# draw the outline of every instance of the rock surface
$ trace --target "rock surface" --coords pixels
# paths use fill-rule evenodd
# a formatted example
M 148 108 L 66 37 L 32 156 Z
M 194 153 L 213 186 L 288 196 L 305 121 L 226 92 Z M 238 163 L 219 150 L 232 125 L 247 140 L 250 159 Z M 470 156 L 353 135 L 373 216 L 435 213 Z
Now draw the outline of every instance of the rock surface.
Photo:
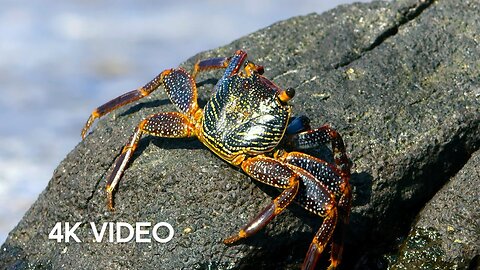
M 419 214 L 418 219 L 407 239 L 400 250 L 400 257 L 392 269 L 466 269 L 471 266 L 472 270 L 475 263 L 477 267 L 480 253 L 480 187 L 480 151 L 476 151 L 467 163 L 432 199 Z
M 265 75 L 282 87 L 295 87 L 297 94 L 293 101 L 295 115 L 304 114 L 310 117 L 314 126 L 330 123 L 342 134 L 354 163 L 352 180 L 354 199 L 343 264 L 345 269 L 376 269 L 386 267 L 386 262 L 377 258 L 397 244 L 396 239 L 407 234 L 413 219 L 423 206 L 467 161 L 480 144 L 480 24 L 477 19 L 480 9 L 478 1 L 403 1 L 345 5 L 321 15 L 312 14 L 283 21 L 242 38 L 224 47 L 197 55 L 183 65 L 190 70 L 196 58 L 229 55 L 237 49 L 246 49 L 251 60 L 266 67 Z M 295 204 L 255 236 L 236 246 L 228 247 L 222 244 L 222 239 L 234 233 L 265 206 L 279 192 L 252 181 L 243 173 L 219 159 L 196 140 L 173 140 L 148 137 L 143 139 L 133 161 L 127 169 L 115 195 L 116 212 L 109 212 L 105 206 L 104 179 L 135 125 L 149 113 L 174 110 L 163 91 L 158 91 L 150 97 L 114 112 L 100 121 L 91 134 L 75 148 L 57 168 L 48 186 L 7 239 L 0 251 L 0 268 L 13 269 L 31 268 L 40 269 L 249 269 L 298 269 L 314 233 L 321 224 L 321 219 L 308 214 Z M 176 231 L 173 240 L 167 243 L 124 243 L 94 242 L 90 222 L 100 225 L 105 222 L 169 222 Z M 76 233 L 83 243 L 58 243 L 47 236 L 57 222 L 82 222 Z M 221 75 L 219 71 L 199 75 L 199 104 L 204 104 L 212 94 L 212 82 Z M 465 191 L 479 186 L 464 186 Z

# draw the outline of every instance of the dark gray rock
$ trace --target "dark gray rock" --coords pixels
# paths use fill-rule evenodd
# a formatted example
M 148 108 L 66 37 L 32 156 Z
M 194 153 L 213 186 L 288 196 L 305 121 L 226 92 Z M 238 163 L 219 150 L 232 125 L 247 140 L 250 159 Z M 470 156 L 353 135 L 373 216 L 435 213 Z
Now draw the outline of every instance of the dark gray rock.
M 240 48 L 247 50 L 251 60 L 266 67 L 265 75 L 283 87 L 294 87 L 298 91 L 293 103 L 295 113 L 309 115 L 314 127 L 330 122 L 343 136 L 354 164 L 351 182 L 354 190 L 354 199 L 343 264 L 344 269 L 385 267 L 377 258 L 396 243 L 398 237 L 408 233 L 412 220 L 423 206 L 467 161 L 471 153 L 478 149 L 480 134 L 480 25 L 477 19 L 480 9 L 478 1 L 407 1 L 381 2 L 343 6 L 321 15 L 313 14 L 281 22 L 242 38 L 224 47 L 200 54 L 185 63 L 184 67 L 191 68 L 195 59 L 213 56 L 225 56 Z M 237 268 L 276 269 L 280 268 L 295 269 L 299 267 L 314 233 L 322 221 L 293 205 L 258 234 L 239 245 L 228 247 L 222 244 L 222 239 L 234 233 L 270 201 L 279 192 L 252 181 L 243 173 L 219 159 L 196 140 L 171 140 L 146 137 L 119 185 L 115 198 L 116 212 L 109 212 L 105 205 L 104 179 L 135 125 L 149 113 L 175 110 L 163 92 L 159 91 L 141 102 L 118 110 L 101 120 L 93 132 L 72 151 L 56 170 L 48 186 L 7 239 L 0 252 L 0 269 L 33 268 L 174 269 Z M 144 221 L 155 223 L 164 221 L 173 225 L 176 234 L 170 243 L 94 243 L 89 223 L 120 222 L 132 223 Z M 83 243 L 58 243 L 47 238 L 56 222 L 84 222 L 76 232 Z M 198 77 L 200 103 L 204 105 L 212 93 L 212 84 L 220 73 L 212 72 Z M 315 156 L 323 152 L 311 151 Z
M 478 257 L 480 253 L 480 188 L 480 151 L 476 151 L 467 163 L 432 199 L 419 214 L 418 219 L 407 239 L 400 250 L 400 257 L 392 269 L 468 269 L 475 269 L 474 266 L 478 267 Z

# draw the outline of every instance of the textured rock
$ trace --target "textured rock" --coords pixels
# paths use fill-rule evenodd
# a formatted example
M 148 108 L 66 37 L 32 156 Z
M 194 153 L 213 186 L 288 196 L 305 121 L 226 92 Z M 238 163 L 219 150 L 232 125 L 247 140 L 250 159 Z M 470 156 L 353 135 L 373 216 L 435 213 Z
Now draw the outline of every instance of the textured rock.
M 292 103 L 296 114 L 308 114 L 314 127 L 330 122 L 343 136 L 354 164 L 352 179 L 354 199 L 344 261 L 345 269 L 385 267 L 377 257 L 396 244 L 395 239 L 406 234 L 414 217 L 422 207 L 467 161 L 470 155 L 479 147 L 480 124 L 480 25 L 477 19 L 480 9 L 478 1 L 407 1 L 381 2 L 343 6 L 321 15 L 313 14 L 281 22 L 242 38 L 224 47 L 197 55 L 183 65 L 190 69 L 195 59 L 213 56 L 225 56 L 240 48 L 247 50 L 251 60 L 266 67 L 265 75 L 281 86 L 296 88 L 297 94 Z M 58 167 L 46 189 L 9 236 L 0 252 L 0 268 L 48 268 L 161 269 L 250 268 L 254 266 L 258 269 L 298 268 L 314 233 L 321 224 L 321 219 L 308 214 L 295 204 L 278 217 L 261 232 L 239 245 L 228 247 L 222 244 L 222 239 L 234 233 L 270 201 L 279 192 L 252 181 L 243 173 L 222 161 L 195 140 L 174 140 L 145 137 L 125 174 L 115 195 L 116 212 L 109 212 L 105 206 L 104 179 L 135 125 L 149 113 L 175 110 L 162 90 L 140 102 L 120 109 L 101 120 L 90 135 L 75 148 Z M 176 235 L 167 243 L 92 243 L 93 236 L 89 223 L 120 222 L 133 223 L 142 221 L 155 223 L 164 221 L 173 225 Z M 83 243 L 58 243 L 47 238 L 56 222 L 83 222 L 76 232 Z M 212 93 L 212 84 L 221 71 L 199 75 L 199 103 L 204 105 Z M 315 155 L 323 155 L 324 150 L 309 152 Z
M 475 269 L 474 265 L 478 266 L 480 251 L 480 188 L 480 151 L 476 151 L 467 163 L 432 199 L 419 214 L 417 221 L 400 251 L 400 257 L 392 269 L 468 269 Z

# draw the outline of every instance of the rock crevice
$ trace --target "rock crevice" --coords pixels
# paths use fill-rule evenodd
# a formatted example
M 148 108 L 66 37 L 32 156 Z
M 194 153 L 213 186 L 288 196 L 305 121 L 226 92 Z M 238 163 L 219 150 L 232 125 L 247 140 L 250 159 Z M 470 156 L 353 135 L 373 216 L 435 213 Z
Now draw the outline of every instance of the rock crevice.
M 416 3 L 398 10 L 398 17 L 391 26 L 388 27 L 376 37 L 372 43 L 366 47 L 361 49 L 357 56 L 348 59 L 344 62 L 333 64 L 334 69 L 342 68 L 348 65 L 354 61 L 360 58 L 364 53 L 372 50 L 383 43 L 384 41 L 398 33 L 399 28 L 420 16 L 424 10 L 433 4 L 436 0 L 421 0 Z

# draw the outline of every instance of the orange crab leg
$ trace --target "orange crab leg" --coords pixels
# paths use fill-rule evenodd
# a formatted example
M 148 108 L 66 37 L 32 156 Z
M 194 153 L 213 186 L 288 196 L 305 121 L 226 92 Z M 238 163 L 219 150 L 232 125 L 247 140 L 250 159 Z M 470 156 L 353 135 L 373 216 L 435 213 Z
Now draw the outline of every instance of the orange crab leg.
M 184 69 L 168 69 L 163 71 L 148 83 L 143 86 L 117 97 L 98 107 L 92 112 L 83 128 L 81 133 L 82 139 L 84 139 L 95 120 L 118 108 L 147 96 L 164 84 L 171 101 L 184 113 L 188 113 L 196 111 L 196 102 L 197 94 L 195 83 L 195 77 L 199 72 L 214 69 L 227 68 L 232 57 L 222 57 L 203 60 L 196 63 L 194 69 L 192 77 Z M 237 52 L 241 57 L 243 62 L 245 53 L 241 51 Z
M 124 147 L 121 154 L 117 159 L 113 170 L 107 179 L 106 192 L 107 192 L 108 208 L 113 211 L 113 192 L 138 145 L 138 143 L 143 134 L 146 134 L 160 137 L 173 138 L 181 138 L 194 136 L 195 125 L 190 121 L 186 115 L 176 112 L 169 112 L 167 113 L 162 113 L 154 114 L 141 121 L 127 143 Z
M 320 159 L 301 152 L 289 152 L 277 157 L 278 159 L 287 163 L 303 169 L 307 171 L 315 177 L 319 181 L 333 194 L 339 199 L 342 198 L 346 199 L 345 196 L 348 190 L 348 197 L 352 197 L 349 191 L 350 186 L 349 183 L 349 178 L 343 175 L 341 171 L 333 164 L 332 164 Z
M 314 269 L 318 258 L 332 238 L 332 249 L 330 269 L 334 269 L 341 261 L 344 228 L 348 222 L 349 209 L 351 197 L 351 193 L 347 178 L 337 167 L 317 158 L 298 152 L 281 152 L 273 158 L 261 156 L 248 159 L 241 164 L 245 172 L 255 179 L 270 185 L 281 188 L 287 187 L 274 202 L 270 204 L 255 218 L 240 230 L 238 234 L 226 239 L 225 243 L 230 244 L 255 233 L 266 225 L 293 200 L 289 200 L 278 212 L 277 202 L 287 194 L 292 194 L 291 198 L 295 200 L 306 209 L 324 218 L 324 221 L 313 239 L 308 251 L 304 262 L 303 269 Z M 285 179 L 297 179 L 303 188 L 296 189 L 294 197 L 291 190 L 292 185 L 288 185 Z M 336 197 L 340 198 L 338 206 L 335 202 Z
M 219 57 L 215 58 L 211 58 L 198 61 L 195 63 L 193 72 L 192 73 L 192 77 L 195 79 L 199 72 L 210 70 L 226 68 L 228 66 L 230 59 L 230 57 Z
M 138 100 L 148 95 L 159 87 L 163 83 L 163 79 L 165 75 L 169 73 L 172 70 L 166 70 L 162 72 L 149 82 L 143 86 L 136 89 L 128 92 L 118 97 L 113 99 L 97 108 L 92 112 L 85 125 L 81 133 L 83 140 L 95 120 L 112 111 L 118 108 L 127 104 Z
M 345 177 L 350 177 L 350 169 L 351 165 L 346 153 L 345 145 L 342 138 L 339 133 L 328 125 L 321 126 L 322 127 L 301 132 L 296 134 L 290 135 L 286 138 L 286 145 L 291 148 L 299 150 L 305 149 L 309 149 L 314 148 L 329 142 L 331 143 L 334 156 L 335 163 Z
M 198 110 L 197 99 L 197 90 L 195 82 L 193 78 L 182 68 L 178 68 L 173 70 L 164 76 L 163 82 L 164 84 L 165 90 L 169 97 L 172 103 L 182 112 L 188 115 L 192 115 Z
M 299 178 L 301 177 L 286 165 L 272 158 L 262 156 L 258 156 L 246 160 L 240 165 L 245 172 L 256 180 L 280 188 L 284 188 L 283 192 L 266 207 L 252 220 L 246 225 L 236 234 L 224 240 L 224 244 L 231 244 L 243 238 L 249 237 L 259 231 L 266 225 L 276 216 L 282 212 L 293 200 L 297 194 L 299 189 Z
M 331 260 L 331 269 L 333 269 L 340 263 L 342 255 L 344 232 L 348 223 L 351 203 L 351 189 L 348 177 L 341 172 L 336 166 L 319 159 L 300 152 L 292 152 L 278 158 L 281 160 L 301 168 L 307 171 L 324 184 L 338 199 L 338 203 L 337 207 L 338 211 L 338 222 L 332 237 Z
M 350 213 L 352 196 L 351 192 L 351 188 L 349 184 L 341 186 L 343 194 L 340 199 L 338 205 L 339 219 L 334 233 L 332 237 L 332 243 L 330 260 L 331 262 L 329 269 L 335 269 L 340 263 L 342 259 L 343 250 L 343 246 L 345 235 L 346 228 L 349 222 L 349 217 Z
M 250 61 L 246 60 L 247 56 L 246 52 L 241 50 L 237 50 L 233 56 L 229 57 L 224 57 L 212 58 L 199 61 L 195 63 L 194 69 L 192 73 L 192 77 L 195 78 L 199 72 L 208 70 L 226 68 L 225 72 L 221 80 L 232 75 L 237 74 L 240 70 L 242 65 L 245 64 L 245 71 L 248 76 L 253 73 L 263 74 L 264 70 L 263 66 L 256 65 Z
M 285 155 L 275 158 L 270 158 L 263 155 L 247 159 L 241 163 L 242 169 L 250 176 L 256 180 L 275 187 L 284 188 L 283 192 L 246 225 L 236 234 L 224 240 L 224 243 L 231 244 L 239 240 L 250 236 L 257 232 L 270 222 L 274 217 L 282 212 L 294 199 L 308 210 L 324 218 L 323 223 L 314 237 L 306 256 L 302 269 L 314 269 L 314 268 L 319 257 L 332 237 L 337 223 L 338 216 L 334 193 L 330 192 L 325 185 L 321 182 L 310 172 L 300 167 L 289 163 L 289 157 L 296 157 L 296 153 L 285 153 Z M 329 178 L 333 181 L 336 181 L 335 176 L 326 174 L 324 177 Z M 311 162 L 319 162 L 320 165 L 325 165 L 325 162 L 318 160 L 311 160 Z M 304 154 L 299 158 L 310 157 Z
M 308 250 L 303 264 L 302 269 L 307 269 L 311 270 L 315 269 L 315 266 L 321 254 L 324 250 L 326 246 L 331 238 L 337 223 L 337 210 L 335 207 L 327 208 L 327 214 L 321 226 L 315 235 L 311 244 Z
M 199 72 L 208 70 L 226 68 L 225 76 L 230 76 L 237 73 L 245 60 L 247 55 L 244 51 L 239 50 L 231 57 L 226 57 L 212 58 L 199 61 L 195 64 L 193 72 L 191 76 L 183 69 L 166 69 L 149 82 L 143 86 L 128 92 L 102 105 L 94 110 L 89 117 L 81 132 L 82 139 L 84 139 L 95 120 L 112 111 L 118 108 L 147 96 L 164 84 L 171 101 L 183 112 L 192 115 L 198 108 L 196 102 L 191 101 L 196 100 L 197 94 L 195 83 L 195 77 Z M 254 66 L 260 70 L 261 66 Z M 168 89 L 174 89 L 170 92 Z

